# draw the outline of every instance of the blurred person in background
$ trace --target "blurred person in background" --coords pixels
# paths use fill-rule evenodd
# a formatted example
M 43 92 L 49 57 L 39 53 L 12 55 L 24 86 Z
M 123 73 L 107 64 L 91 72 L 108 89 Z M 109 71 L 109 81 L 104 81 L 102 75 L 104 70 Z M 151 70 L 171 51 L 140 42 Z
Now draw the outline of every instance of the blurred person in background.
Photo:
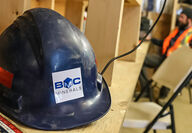
M 151 42 L 156 45 L 160 46 L 162 48 L 161 53 L 161 55 L 157 54 L 148 54 L 145 59 L 144 64 L 139 77 L 139 81 L 140 83 L 141 89 L 146 85 L 149 79 L 149 77 L 147 74 L 145 69 L 148 68 L 152 68 L 157 69 L 159 65 L 163 62 L 166 57 L 167 57 L 174 51 L 178 48 L 182 47 L 184 45 L 192 46 L 190 45 L 192 42 L 192 9 L 188 8 L 185 8 L 181 13 L 178 18 L 178 24 L 176 28 L 163 40 L 151 39 Z

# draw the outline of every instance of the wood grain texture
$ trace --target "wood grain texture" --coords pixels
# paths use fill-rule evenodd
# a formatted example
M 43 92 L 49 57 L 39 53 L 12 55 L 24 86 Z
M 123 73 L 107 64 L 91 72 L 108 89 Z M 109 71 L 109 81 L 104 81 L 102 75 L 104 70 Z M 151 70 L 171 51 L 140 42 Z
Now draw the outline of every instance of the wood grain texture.
M 31 8 L 38 8 L 36 7 L 46 8 L 53 9 L 54 11 L 55 4 L 55 0 L 31 0 Z
M 125 0 L 126 5 L 127 4 L 136 6 L 141 5 L 142 1 L 143 0 Z
M 174 0 L 173 7 L 171 20 L 171 24 L 170 31 L 174 30 L 176 23 L 176 12 L 178 4 L 178 0 Z
M 29 9 L 30 3 L 30 1 L 26 0 L 1 0 L 0 5 L 0 19 L 1 17 L 0 22 L 0 33 L 6 29 L 19 15 L 22 15 L 25 10 Z
M 93 48 L 96 55 L 97 60 L 98 64 L 98 71 L 101 72 L 101 71 L 109 59 L 113 58 L 115 55 L 116 48 L 119 42 L 120 29 L 121 25 L 121 21 L 122 17 L 124 0 L 90 0 L 89 2 L 89 6 L 88 15 L 85 33 Z M 104 76 L 108 84 L 111 84 L 112 74 L 113 69 L 113 65 L 112 63 L 106 72 L 105 72 Z
M 157 24 L 154 28 L 151 34 L 152 34 L 152 37 L 155 38 L 162 40 L 166 38 L 169 34 L 170 33 L 171 21 L 171 15 L 169 14 L 162 14 L 162 15 L 159 20 Z M 149 19 L 153 20 L 153 22 L 156 20 L 159 14 L 160 13 L 149 12 L 148 17 Z
M 183 3 L 179 3 L 179 8 L 192 8 L 192 5 L 191 4 Z
M 66 18 L 71 21 L 74 25 L 80 29 L 82 17 L 83 15 L 81 14 L 85 13 L 83 11 L 83 1 L 75 0 L 67 0 L 66 7 Z
M 61 15 L 66 16 L 66 1 L 68 0 L 55 0 L 55 11 L 56 11 L 61 14 Z
M 125 4 L 123 14 L 122 24 L 121 29 L 120 39 L 119 46 L 118 55 L 124 54 L 125 53 L 129 51 L 135 47 L 138 43 L 139 39 L 140 25 L 141 11 L 141 7 L 137 5 L 138 6 L 128 5 L 130 4 Z M 120 59 L 122 60 L 131 61 L 135 61 L 136 57 L 136 52 L 135 52 L 130 55 L 122 58 Z

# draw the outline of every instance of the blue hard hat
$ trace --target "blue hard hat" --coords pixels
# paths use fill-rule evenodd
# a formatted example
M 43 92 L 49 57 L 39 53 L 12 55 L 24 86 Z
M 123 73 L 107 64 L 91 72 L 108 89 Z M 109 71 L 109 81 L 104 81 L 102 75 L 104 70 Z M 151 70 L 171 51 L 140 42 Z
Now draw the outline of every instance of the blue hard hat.
M 110 92 L 106 83 L 102 76 L 97 72 L 97 68 L 95 62 L 95 56 L 92 48 L 84 35 L 65 18 L 53 10 L 42 8 L 36 8 L 26 11 L 23 15 L 18 17 L 0 36 L 0 71 L 2 70 L 2 74 L 0 73 L 0 79 L 6 77 L 9 81 L 7 86 L 6 79 L 0 81 L 0 111 L 14 120 L 33 128 L 48 130 L 57 130 L 68 129 L 88 124 L 100 118 L 106 114 L 110 108 L 111 102 Z

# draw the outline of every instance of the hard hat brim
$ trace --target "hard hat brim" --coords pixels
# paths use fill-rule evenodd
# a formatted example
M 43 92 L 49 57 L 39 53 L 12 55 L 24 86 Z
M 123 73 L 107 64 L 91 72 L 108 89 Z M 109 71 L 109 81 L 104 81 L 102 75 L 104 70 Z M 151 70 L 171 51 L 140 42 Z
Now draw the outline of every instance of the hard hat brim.
M 24 108 L 20 111 L 17 111 L 10 108 L 0 103 L 0 108 L 2 112 L 12 118 L 12 119 L 17 121 L 27 126 L 38 129 L 45 130 L 58 130 L 69 129 L 85 125 L 97 120 L 103 116 L 109 111 L 111 104 L 111 98 L 107 84 L 103 78 L 103 88 L 99 93 L 98 95 L 93 98 L 84 100 L 82 99 L 84 98 L 76 99 L 81 101 L 79 102 L 78 100 L 78 106 L 75 102 L 75 100 L 70 101 L 70 103 L 63 103 L 63 105 L 57 106 L 57 104 L 49 106 L 50 107 L 40 108 L 42 109 L 34 108 L 33 110 Z

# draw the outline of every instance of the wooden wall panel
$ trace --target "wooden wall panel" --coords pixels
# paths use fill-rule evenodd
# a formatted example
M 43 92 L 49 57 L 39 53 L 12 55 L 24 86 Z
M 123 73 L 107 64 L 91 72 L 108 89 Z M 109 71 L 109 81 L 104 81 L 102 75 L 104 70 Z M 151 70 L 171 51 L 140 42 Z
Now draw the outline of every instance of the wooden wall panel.
M 33 8 L 40 7 L 40 5 L 39 0 L 30 0 L 31 2 L 30 7 Z
M 73 24 L 80 29 L 81 25 L 82 14 L 83 12 L 82 13 L 83 7 L 83 1 L 75 0 L 67 0 L 66 7 L 66 17 L 68 20 L 72 22 L 72 24 Z
M 123 54 L 129 51 L 135 47 L 138 44 L 139 38 L 140 24 L 141 10 L 140 6 L 137 5 L 135 6 L 127 4 L 125 4 L 124 9 L 122 23 L 120 38 L 120 40 L 118 54 L 119 55 Z M 136 56 L 136 52 L 133 53 L 127 56 L 120 59 L 121 60 L 131 61 L 135 61 Z
M 31 8 L 35 8 L 40 7 L 45 8 L 54 9 L 55 4 L 55 0 L 31 0 Z
M 121 26 L 121 22 L 123 11 L 124 0 L 89 0 L 89 4 L 88 13 L 87 23 L 85 31 L 85 34 L 90 42 L 95 52 L 98 64 L 98 71 L 101 72 L 101 71 L 109 59 L 113 58 L 115 55 L 116 50 L 117 46 L 119 43 L 119 38 Z M 109 68 L 105 73 L 104 76 L 107 81 L 107 82 L 110 86 L 111 82 L 113 69 L 113 64 L 111 64 Z
M 0 19 L 1 17 L 0 22 L 0 33 L 6 29 L 19 15 L 22 15 L 25 10 L 29 9 L 30 5 L 30 1 L 28 0 L 1 0 L 0 5 Z
M 55 0 L 55 11 L 56 11 L 62 15 L 65 16 L 66 14 L 66 0 Z
M 171 23 L 171 15 L 169 14 L 162 14 L 161 18 L 160 18 L 158 23 L 157 24 L 154 28 L 152 32 L 152 37 L 155 38 L 162 40 L 166 38 L 164 37 L 167 37 L 170 31 Z M 159 14 L 157 13 L 150 12 L 148 16 L 152 21 L 153 19 L 153 22 L 156 20 Z

